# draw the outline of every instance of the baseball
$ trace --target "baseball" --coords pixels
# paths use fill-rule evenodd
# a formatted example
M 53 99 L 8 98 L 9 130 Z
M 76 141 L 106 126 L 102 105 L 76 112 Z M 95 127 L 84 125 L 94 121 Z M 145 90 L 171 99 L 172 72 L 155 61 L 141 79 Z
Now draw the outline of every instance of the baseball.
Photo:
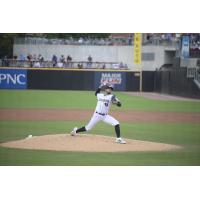
M 32 135 L 28 135 L 28 138 L 32 138 Z

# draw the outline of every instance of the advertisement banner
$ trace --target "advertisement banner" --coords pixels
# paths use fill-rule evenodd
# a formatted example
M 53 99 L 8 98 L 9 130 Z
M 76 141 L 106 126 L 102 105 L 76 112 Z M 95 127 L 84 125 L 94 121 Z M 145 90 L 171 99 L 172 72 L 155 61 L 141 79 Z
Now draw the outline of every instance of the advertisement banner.
M 141 33 L 135 33 L 134 36 L 134 63 L 138 65 L 142 64 L 141 63 Z
M 126 89 L 126 73 L 124 72 L 95 72 L 95 82 L 94 80 L 95 86 L 94 84 L 95 89 L 98 88 L 99 85 L 103 83 L 109 83 L 114 85 L 114 90 L 123 91 Z
M 181 54 L 183 58 L 189 58 L 189 50 L 190 40 L 189 36 L 183 36 L 182 39 L 182 43 Z
M 15 69 L 0 69 L 0 88 L 3 89 L 26 89 L 27 87 L 27 70 Z

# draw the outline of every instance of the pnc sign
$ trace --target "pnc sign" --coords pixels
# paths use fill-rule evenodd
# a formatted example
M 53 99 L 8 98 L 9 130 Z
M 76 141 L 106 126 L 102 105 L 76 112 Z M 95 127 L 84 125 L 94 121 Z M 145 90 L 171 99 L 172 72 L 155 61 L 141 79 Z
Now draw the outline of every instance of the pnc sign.
M 26 89 L 27 87 L 27 70 L 22 70 L 0 69 L 0 88 L 5 89 Z

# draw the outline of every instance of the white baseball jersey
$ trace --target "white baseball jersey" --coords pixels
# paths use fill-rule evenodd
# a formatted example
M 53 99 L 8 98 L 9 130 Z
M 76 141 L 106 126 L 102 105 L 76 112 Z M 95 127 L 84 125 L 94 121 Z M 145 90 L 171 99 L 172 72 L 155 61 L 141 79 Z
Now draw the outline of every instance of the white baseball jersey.
M 116 95 L 110 94 L 106 94 L 98 93 L 97 96 L 97 101 L 98 99 L 97 105 L 95 111 L 96 112 L 103 114 L 108 114 L 110 107 L 110 106 L 112 102 L 117 100 L 118 102 L 118 99 L 114 96 Z
M 94 125 L 101 121 L 102 121 L 109 124 L 113 126 L 115 126 L 120 123 L 113 117 L 109 115 L 108 114 L 110 107 L 111 103 L 119 101 L 113 94 L 108 94 L 98 93 L 97 96 L 97 100 L 98 100 L 96 108 L 94 113 L 90 121 L 85 127 L 87 131 L 92 129 Z

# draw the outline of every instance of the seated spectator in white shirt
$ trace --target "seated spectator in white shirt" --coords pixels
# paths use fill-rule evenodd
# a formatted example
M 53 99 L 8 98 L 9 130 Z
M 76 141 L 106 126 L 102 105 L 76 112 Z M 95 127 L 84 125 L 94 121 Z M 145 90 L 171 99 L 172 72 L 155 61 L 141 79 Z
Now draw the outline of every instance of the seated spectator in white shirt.
M 119 63 L 114 63 L 116 64 L 112 64 L 112 68 L 115 69 L 119 69 Z
M 57 65 L 57 67 L 62 68 L 63 67 L 63 63 L 62 62 L 58 62 Z
M 41 66 L 39 61 L 35 61 L 37 62 L 34 62 L 33 67 L 38 68 L 42 67 Z

